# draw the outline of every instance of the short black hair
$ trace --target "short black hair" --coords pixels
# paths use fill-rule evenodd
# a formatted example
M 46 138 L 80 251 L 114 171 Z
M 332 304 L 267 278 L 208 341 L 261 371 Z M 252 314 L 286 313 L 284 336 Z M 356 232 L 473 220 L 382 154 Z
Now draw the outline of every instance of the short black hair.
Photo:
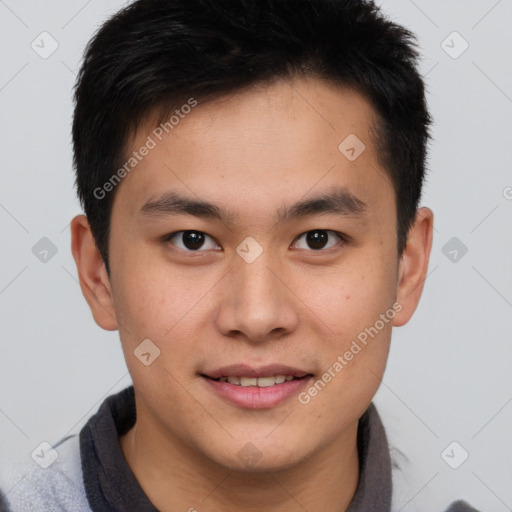
M 409 30 L 385 17 L 373 1 L 357 0 L 138 0 L 124 8 L 104 23 L 89 42 L 75 87 L 75 108 L 72 128 L 77 192 L 90 224 L 97 247 L 109 272 L 108 249 L 111 210 L 116 187 L 103 188 L 126 159 L 125 149 L 128 141 L 153 111 L 161 121 L 177 104 L 218 97 L 241 90 L 252 85 L 307 76 L 324 79 L 331 83 L 352 87 L 369 101 L 377 113 L 375 132 L 380 161 L 393 182 L 397 207 L 398 254 L 406 247 L 408 233 L 416 214 L 423 184 L 431 118 L 426 105 L 424 82 L 417 68 L 419 54 L 415 37 Z

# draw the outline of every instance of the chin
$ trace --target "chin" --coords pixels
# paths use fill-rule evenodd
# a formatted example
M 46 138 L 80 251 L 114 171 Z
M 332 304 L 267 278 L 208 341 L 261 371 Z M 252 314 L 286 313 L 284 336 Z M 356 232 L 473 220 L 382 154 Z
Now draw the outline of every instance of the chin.
M 304 452 L 303 442 L 296 447 L 290 446 L 286 447 L 281 444 L 273 443 L 267 443 L 262 439 L 252 442 L 246 439 L 243 441 L 233 441 L 232 445 L 226 448 L 220 453 L 211 453 L 206 455 L 220 465 L 233 472 L 252 474 L 281 471 L 294 467 L 304 461 L 308 457 Z

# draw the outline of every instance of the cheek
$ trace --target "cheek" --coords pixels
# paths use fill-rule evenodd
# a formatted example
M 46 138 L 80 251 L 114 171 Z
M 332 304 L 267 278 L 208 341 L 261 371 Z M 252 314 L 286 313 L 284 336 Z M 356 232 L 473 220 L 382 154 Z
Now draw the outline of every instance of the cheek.
M 304 281 L 302 276 L 297 278 L 297 287 L 298 293 L 305 303 L 329 329 L 328 333 L 339 335 L 343 339 L 353 337 L 366 327 L 372 325 L 393 305 L 396 294 L 396 284 L 394 276 L 397 268 L 384 259 L 379 260 L 371 258 L 365 259 L 362 254 L 353 262 L 348 262 L 342 266 L 329 272 L 319 270 L 314 274 L 308 274 L 308 279 Z
M 181 276 L 166 275 L 165 270 L 154 263 L 149 267 L 137 264 L 133 257 L 131 263 L 115 276 L 119 284 L 113 288 L 115 293 L 116 313 L 120 321 L 119 333 L 126 362 L 132 378 L 138 389 L 158 389 L 163 401 L 179 391 L 172 376 L 193 364 L 199 340 L 197 333 L 203 329 L 204 317 L 204 302 L 200 301 L 207 291 L 198 286 L 192 286 Z M 143 354 L 148 354 L 149 366 L 145 365 Z
M 302 288 L 304 300 L 321 320 L 317 327 L 327 333 L 321 337 L 319 349 L 323 354 L 323 373 L 319 378 L 325 382 L 329 381 L 328 387 L 329 391 L 320 393 L 317 389 L 311 389 L 312 394 L 318 393 L 319 400 L 314 402 L 319 411 L 326 407 L 330 407 L 333 415 L 343 415 L 348 403 L 352 408 L 363 407 L 369 403 L 377 389 L 385 369 L 390 343 L 396 288 L 394 277 L 396 270 L 393 259 L 379 258 L 374 257 L 375 251 L 368 251 L 330 274 L 328 279 L 319 272 L 315 279 L 308 280 L 309 286 Z M 312 397 L 307 393 L 306 400 Z M 321 382 L 316 388 L 322 388 Z
M 121 324 L 120 331 L 124 331 L 125 337 L 140 336 L 162 341 L 171 336 L 175 326 L 191 317 L 200 309 L 201 298 L 205 296 L 209 288 L 209 280 L 195 274 L 191 269 L 178 272 L 172 268 L 170 264 L 154 259 L 148 260 L 134 252 L 126 254 L 117 264 L 113 289 L 116 311 Z

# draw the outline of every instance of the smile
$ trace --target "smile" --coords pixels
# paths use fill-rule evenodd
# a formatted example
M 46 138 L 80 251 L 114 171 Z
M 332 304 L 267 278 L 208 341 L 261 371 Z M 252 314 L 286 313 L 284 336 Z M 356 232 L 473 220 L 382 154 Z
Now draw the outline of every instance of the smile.
M 282 384 L 287 381 L 295 380 L 304 377 L 296 377 L 292 375 L 276 375 L 274 376 L 261 377 L 257 378 L 255 377 L 239 376 L 234 376 L 222 377 L 213 380 L 217 380 L 219 382 L 227 382 L 234 385 L 244 387 L 268 387 L 273 386 L 277 384 Z

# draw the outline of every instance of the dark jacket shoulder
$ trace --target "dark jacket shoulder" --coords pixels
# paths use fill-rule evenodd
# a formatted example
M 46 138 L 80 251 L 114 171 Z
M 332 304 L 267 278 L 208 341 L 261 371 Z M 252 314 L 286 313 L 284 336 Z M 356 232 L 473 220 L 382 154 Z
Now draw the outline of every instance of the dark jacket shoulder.
M 450 505 L 450 507 L 445 511 L 448 512 L 478 512 L 477 510 L 472 507 L 466 502 L 462 500 L 458 500 Z

